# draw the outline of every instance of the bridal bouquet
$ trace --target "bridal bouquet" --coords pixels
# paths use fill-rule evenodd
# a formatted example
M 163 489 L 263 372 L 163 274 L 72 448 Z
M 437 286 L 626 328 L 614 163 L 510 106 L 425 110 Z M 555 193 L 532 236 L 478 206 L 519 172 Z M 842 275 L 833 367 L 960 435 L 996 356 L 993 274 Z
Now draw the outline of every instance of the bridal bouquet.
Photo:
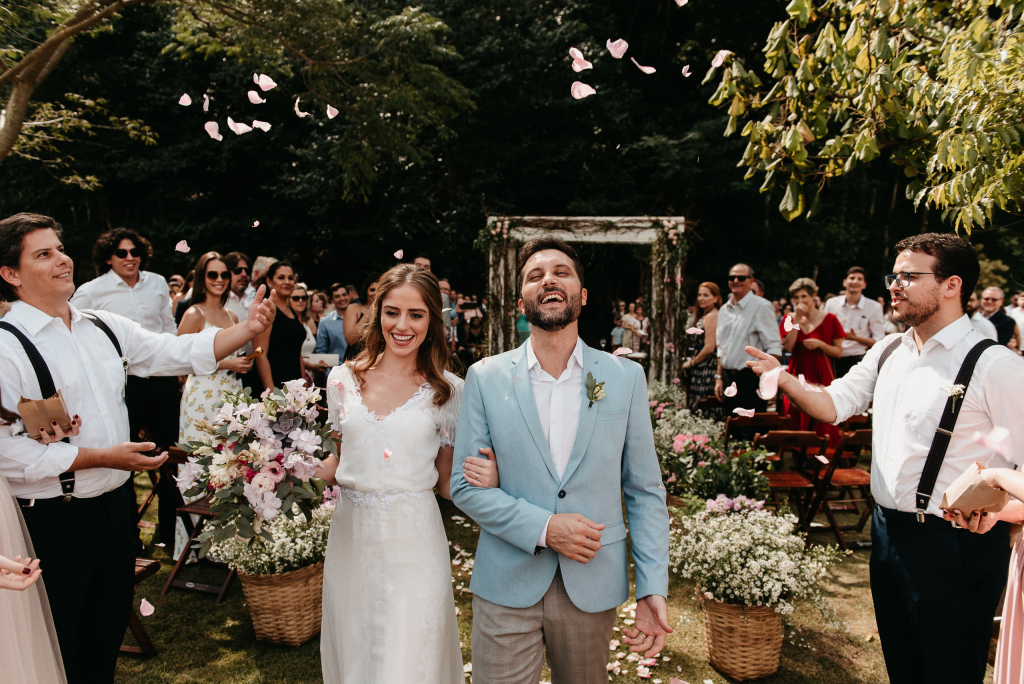
M 183 495 L 194 497 L 204 493 L 212 498 L 211 511 L 216 514 L 196 540 L 200 558 L 204 557 L 212 545 L 237 536 L 249 542 L 258 535 L 271 543 L 275 539 L 264 523 L 282 515 L 292 519 L 298 510 L 309 522 L 315 509 L 323 500 L 324 482 L 313 477 L 322 460 L 330 453 L 337 454 L 337 440 L 331 436 L 331 426 L 317 424 L 319 389 L 307 389 L 302 380 L 296 380 L 264 392 L 260 401 L 253 401 L 248 388 L 238 393 L 224 391 L 220 411 L 209 421 L 196 421 L 196 427 L 205 434 L 200 440 L 178 443 L 178 447 L 191 454 L 176 479 Z

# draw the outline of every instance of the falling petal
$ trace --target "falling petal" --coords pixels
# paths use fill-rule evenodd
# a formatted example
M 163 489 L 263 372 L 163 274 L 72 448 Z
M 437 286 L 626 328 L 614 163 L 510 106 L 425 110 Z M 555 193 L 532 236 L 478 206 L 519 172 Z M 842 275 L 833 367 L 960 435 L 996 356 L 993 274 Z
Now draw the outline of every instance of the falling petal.
M 391 449 L 387 448 L 386 447 L 383 451 L 384 458 L 386 462 L 389 462 L 392 455 Z
M 579 60 L 585 59 L 581 51 L 574 47 L 571 47 L 569 50 L 570 57 L 574 60 L 581 59 Z
M 727 397 L 734 397 L 738 394 L 738 389 L 736 384 L 734 381 L 729 387 L 725 389 L 723 393 Z
M 184 106 L 189 106 L 193 103 L 190 97 L 187 93 L 182 95 L 178 102 L 179 105 Z
M 275 88 L 277 85 L 270 77 L 264 74 L 260 74 L 258 78 L 257 83 L 261 89 L 261 90 L 266 91 Z
M 299 105 L 300 99 L 298 96 L 294 105 L 294 110 L 297 115 L 301 118 L 306 117 L 311 115 L 306 112 L 299 111 Z
M 806 380 L 803 374 L 799 374 L 798 378 L 801 385 L 806 391 L 816 393 L 821 393 L 823 390 L 819 387 L 810 384 Z
M 254 228 L 259 226 L 260 224 L 260 222 L 258 220 L 254 222 L 253 225 Z
M 254 120 L 252 126 L 254 128 L 258 128 L 266 132 L 271 128 L 271 124 L 269 123 L 257 120 Z
M 688 0 L 675 0 L 676 4 L 680 7 L 681 7 L 685 6 L 688 2 Z
M 260 96 L 258 92 L 254 90 L 250 90 L 247 94 L 250 102 L 254 104 L 261 104 L 266 102 L 266 100 Z
M 573 70 L 578 73 L 586 69 L 592 69 L 593 67 L 592 63 L 582 59 L 577 60 L 573 60 L 572 65 Z
M 258 74 L 254 73 L 253 78 L 254 84 L 255 82 L 258 86 L 259 81 L 259 77 Z
M 690 69 L 689 65 L 685 65 L 682 69 L 682 75 L 687 78 L 691 76 L 692 75 Z
M 208 95 L 204 94 L 204 98 L 203 111 L 208 113 L 209 109 L 209 100 L 210 102 Z
M 759 388 L 761 399 L 765 400 L 769 400 L 777 396 L 779 377 L 784 368 L 779 366 L 760 375 Z
M 594 94 L 596 94 L 596 90 L 587 84 L 575 80 L 571 87 L 571 91 L 572 97 L 579 100 Z
M 210 121 L 212 122 L 207 122 L 204 126 L 204 128 L 211 138 L 220 141 L 224 138 L 219 133 L 219 126 L 217 122 Z
M 725 61 L 728 56 L 733 54 L 733 52 L 728 50 L 720 50 L 713 59 L 712 66 L 716 68 L 720 67 Z
M 177 243 L 175 247 L 175 251 L 185 253 L 187 253 L 191 250 L 186 240 L 182 240 Z
M 740 416 L 749 418 L 754 417 L 756 411 L 752 409 L 746 409 L 737 407 L 732 412 Z
M 327 105 L 327 115 L 329 119 L 333 119 L 338 115 L 339 111 L 331 105 Z
M 606 47 L 614 59 L 621 59 L 628 49 L 628 44 L 625 40 L 621 39 L 614 41 L 608 39 L 606 43 Z
M 402 259 L 404 255 L 404 250 L 400 249 L 394 253 L 394 257 L 397 259 Z
M 793 321 L 791 317 L 787 315 L 783 323 L 783 328 L 786 333 L 791 332 L 796 326 Z
M 628 355 L 633 353 L 632 349 L 625 347 L 620 347 L 613 352 L 613 355 L 618 356 Z
M 1011 459 L 1013 455 L 1010 431 L 1003 427 L 996 426 L 987 435 L 980 432 L 973 433 L 973 442 L 980 444 L 993 451 L 1000 454 L 1006 458 Z
M 642 71 L 646 74 L 652 74 L 656 72 L 656 68 L 647 66 L 643 66 L 638 63 L 635 59 L 631 57 L 631 61 Z
M 692 327 L 687 329 L 687 334 L 694 335 L 699 335 L 704 334 L 704 330 L 696 327 Z
M 249 126 L 241 123 L 237 123 L 232 120 L 231 117 L 227 117 L 228 128 L 237 135 L 241 135 L 248 132 L 252 131 L 252 128 Z
M 151 616 L 154 612 L 154 606 L 148 602 L 144 597 L 140 604 L 140 614 L 145 617 Z
M 829 462 L 827 458 L 823 455 L 817 453 L 814 457 L 822 463 L 827 465 Z

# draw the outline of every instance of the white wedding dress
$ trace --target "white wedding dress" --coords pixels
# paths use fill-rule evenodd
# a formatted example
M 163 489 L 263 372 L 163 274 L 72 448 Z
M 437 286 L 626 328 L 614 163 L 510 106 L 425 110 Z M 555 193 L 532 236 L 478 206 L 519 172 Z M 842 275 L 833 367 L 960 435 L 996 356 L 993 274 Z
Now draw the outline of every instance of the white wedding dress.
M 455 390 L 450 399 L 441 409 L 433 405 L 434 390 L 425 384 L 410 400 L 387 416 L 377 417 L 363 405 L 356 380 L 347 364 L 333 368 L 326 383 L 329 420 L 342 437 L 336 480 L 342 488 L 333 517 L 325 559 L 321 645 L 323 679 L 326 684 L 396 684 L 404 681 L 419 684 L 462 684 L 464 677 L 452 588 L 449 548 L 433 489 L 438 477 L 434 463 L 440 446 L 453 444 L 464 381 L 449 373 L 444 374 Z

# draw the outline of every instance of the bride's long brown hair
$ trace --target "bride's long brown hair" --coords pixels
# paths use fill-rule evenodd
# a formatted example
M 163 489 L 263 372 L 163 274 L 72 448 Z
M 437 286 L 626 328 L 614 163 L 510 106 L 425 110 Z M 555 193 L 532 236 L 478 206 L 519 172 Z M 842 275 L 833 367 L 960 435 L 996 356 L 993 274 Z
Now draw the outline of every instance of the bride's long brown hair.
M 452 397 L 453 389 L 443 373 L 448 368 L 449 356 L 442 313 L 442 300 L 437 278 L 430 272 L 414 264 L 399 264 L 380 276 L 372 309 L 372 314 L 361 335 L 364 348 L 351 363 L 352 372 L 362 385 L 364 375 L 377 361 L 386 348 L 386 340 L 380 323 L 383 304 L 393 289 L 408 284 L 416 288 L 426 305 L 429 315 L 428 331 L 417 352 L 417 370 L 423 375 L 434 390 L 434 404 L 441 407 Z

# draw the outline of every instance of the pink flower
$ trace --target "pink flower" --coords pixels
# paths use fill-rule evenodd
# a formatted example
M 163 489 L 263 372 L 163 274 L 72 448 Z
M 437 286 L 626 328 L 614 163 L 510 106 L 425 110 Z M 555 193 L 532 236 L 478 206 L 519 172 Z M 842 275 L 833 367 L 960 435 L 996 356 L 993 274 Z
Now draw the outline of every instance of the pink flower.
M 666 349 L 670 352 L 674 352 L 675 350 L 675 344 L 670 342 L 666 344 Z
M 262 493 L 271 492 L 276 489 L 276 483 L 271 475 L 265 472 L 259 472 L 252 479 L 251 484 L 255 487 Z
M 657 401 L 650 401 L 649 404 L 649 408 L 654 408 L 659 405 Z
M 261 468 L 260 473 L 268 475 L 275 484 L 280 483 L 286 477 L 287 473 L 286 469 L 278 462 L 270 462 Z
M 680 378 L 676 377 L 677 378 L 673 378 L 672 383 L 677 385 L 681 382 Z

